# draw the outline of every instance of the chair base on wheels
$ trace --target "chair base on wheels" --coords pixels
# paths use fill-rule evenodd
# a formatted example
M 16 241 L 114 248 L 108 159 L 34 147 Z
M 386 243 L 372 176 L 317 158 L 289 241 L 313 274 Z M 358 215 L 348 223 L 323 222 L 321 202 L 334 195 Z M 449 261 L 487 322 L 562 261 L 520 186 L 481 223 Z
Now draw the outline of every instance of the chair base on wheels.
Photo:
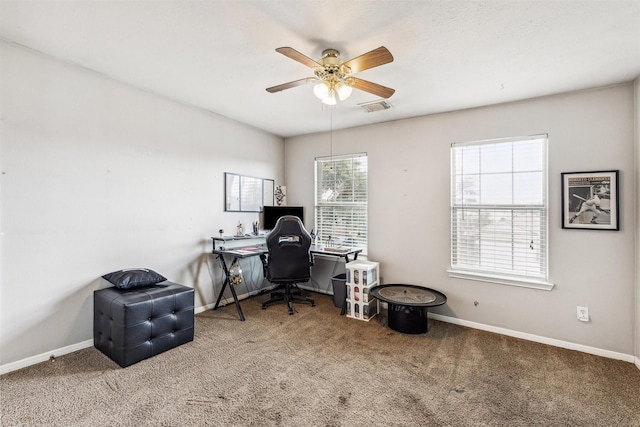
M 262 303 L 262 309 L 265 309 L 271 305 L 283 302 L 287 304 L 289 316 L 294 314 L 293 302 L 302 303 L 307 303 L 314 307 L 316 302 L 310 297 L 303 296 L 301 291 L 296 285 L 288 284 L 284 285 L 284 289 L 271 292 L 270 299 Z

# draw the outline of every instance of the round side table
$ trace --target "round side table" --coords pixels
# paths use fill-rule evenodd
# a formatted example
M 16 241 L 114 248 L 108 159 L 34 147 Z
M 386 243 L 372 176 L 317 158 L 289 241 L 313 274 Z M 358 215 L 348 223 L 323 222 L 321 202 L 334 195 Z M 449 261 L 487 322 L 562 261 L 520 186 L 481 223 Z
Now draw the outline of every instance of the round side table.
M 389 328 L 402 333 L 411 334 L 419 334 L 427 332 L 428 328 L 427 312 L 428 308 L 445 304 L 447 299 L 443 293 L 432 289 L 415 285 L 403 284 L 387 284 L 374 287 L 370 290 L 370 294 L 380 300 L 388 303 L 388 324 Z

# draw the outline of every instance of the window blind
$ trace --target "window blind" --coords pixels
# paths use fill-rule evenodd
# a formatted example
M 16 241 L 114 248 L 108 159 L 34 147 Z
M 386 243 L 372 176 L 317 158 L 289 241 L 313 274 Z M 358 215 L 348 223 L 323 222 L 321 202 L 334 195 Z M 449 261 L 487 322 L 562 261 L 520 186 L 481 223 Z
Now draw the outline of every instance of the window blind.
M 547 216 L 547 135 L 538 135 L 518 138 L 451 144 L 451 270 L 527 280 L 548 281 Z
M 343 246 L 361 248 L 366 255 L 368 230 L 368 175 L 367 154 L 359 154 L 316 158 L 315 171 L 315 211 L 316 233 L 321 244 L 328 246 Z

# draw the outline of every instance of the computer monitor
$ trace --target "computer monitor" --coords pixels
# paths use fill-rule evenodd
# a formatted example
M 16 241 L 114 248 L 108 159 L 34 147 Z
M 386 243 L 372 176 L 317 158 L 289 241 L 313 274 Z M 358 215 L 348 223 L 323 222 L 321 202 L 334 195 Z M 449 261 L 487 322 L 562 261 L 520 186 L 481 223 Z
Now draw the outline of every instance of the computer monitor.
M 263 230 L 272 230 L 275 226 L 277 222 L 280 217 L 288 215 L 292 215 L 298 217 L 304 224 L 303 215 L 303 206 L 264 206 L 263 211 Z

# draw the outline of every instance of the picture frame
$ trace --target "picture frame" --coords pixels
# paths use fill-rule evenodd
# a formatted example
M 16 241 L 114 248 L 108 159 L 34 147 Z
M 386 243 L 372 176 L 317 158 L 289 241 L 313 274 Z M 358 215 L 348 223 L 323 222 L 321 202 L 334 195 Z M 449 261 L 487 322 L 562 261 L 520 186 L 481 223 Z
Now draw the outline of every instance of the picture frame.
M 618 170 L 604 171 L 572 172 L 561 173 L 562 187 L 562 229 L 608 230 L 619 231 L 619 201 Z

